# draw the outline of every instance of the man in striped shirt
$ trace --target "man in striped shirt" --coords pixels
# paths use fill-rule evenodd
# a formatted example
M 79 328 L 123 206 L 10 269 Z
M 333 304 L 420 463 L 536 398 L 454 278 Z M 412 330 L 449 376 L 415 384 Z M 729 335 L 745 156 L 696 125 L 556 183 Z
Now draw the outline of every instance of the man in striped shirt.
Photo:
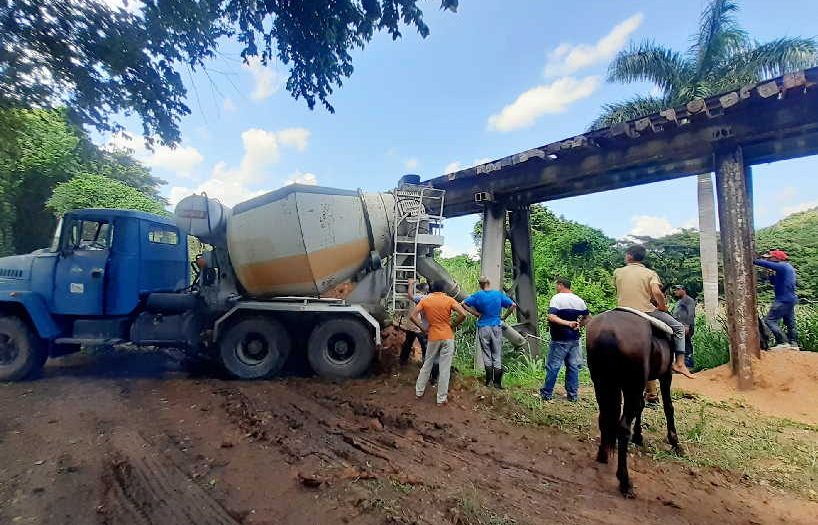
M 540 390 L 540 395 L 543 400 L 551 400 L 558 375 L 563 363 L 566 365 L 565 384 L 568 401 L 578 401 L 579 395 L 579 371 L 582 364 L 582 355 L 580 345 L 580 328 L 586 323 L 590 316 L 586 303 L 571 291 L 571 282 L 567 279 L 561 278 L 556 281 L 556 294 L 552 298 L 549 305 L 548 317 L 551 339 L 546 367 L 546 377 L 544 385 Z

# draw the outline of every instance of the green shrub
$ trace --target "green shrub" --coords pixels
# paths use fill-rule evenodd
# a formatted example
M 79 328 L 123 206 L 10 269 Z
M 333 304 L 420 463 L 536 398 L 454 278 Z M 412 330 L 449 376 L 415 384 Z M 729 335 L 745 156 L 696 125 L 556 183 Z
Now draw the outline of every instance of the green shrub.
M 695 369 L 700 370 L 717 367 L 729 362 L 730 357 L 729 344 L 729 340 L 724 319 L 718 319 L 719 329 L 711 329 L 708 324 L 704 316 L 701 315 L 696 318 L 696 326 L 693 338 Z
M 818 352 L 818 308 L 813 305 L 799 305 L 796 310 L 796 321 L 799 334 L 799 344 L 802 350 Z

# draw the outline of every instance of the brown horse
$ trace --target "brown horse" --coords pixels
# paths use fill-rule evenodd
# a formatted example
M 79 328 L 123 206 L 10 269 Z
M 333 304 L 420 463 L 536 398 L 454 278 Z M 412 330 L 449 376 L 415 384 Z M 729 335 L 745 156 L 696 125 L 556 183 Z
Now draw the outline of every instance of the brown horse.
M 632 498 L 634 494 L 627 467 L 627 452 L 630 439 L 638 446 L 643 446 L 641 417 L 644 406 L 644 393 L 647 380 L 659 379 L 667 428 L 667 439 L 677 454 L 682 454 L 676 431 L 671 396 L 672 364 L 673 356 L 669 340 L 662 334 L 655 334 L 650 322 L 631 312 L 612 310 L 603 313 L 591 319 L 587 326 L 587 360 L 599 409 L 599 424 L 601 439 L 597 457 L 598 462 L 607 464 L 609 453 L 618 442 L 618 462 L 617 475 L 620 490 L 625 497 Z

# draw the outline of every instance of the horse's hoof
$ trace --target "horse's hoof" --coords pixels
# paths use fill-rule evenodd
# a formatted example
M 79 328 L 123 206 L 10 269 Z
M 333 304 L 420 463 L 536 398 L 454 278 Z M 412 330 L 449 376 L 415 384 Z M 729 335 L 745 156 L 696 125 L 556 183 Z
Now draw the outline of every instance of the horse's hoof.
M 599 463 L 606 464 L 608 463 L 608 455 L 607 453 L 600 450 L 597 455 L 595 460 Z
M 634 499 L 636 496 L 632 486 L 628 485 L 626 486 L 620 485 L 620 491 L 625 499 Z
M 634 435 L 631 440 L 634 444 L 635 445 L 640 447 L 644 447 L 644 439 L 642 435 Z
M 673 451 L 677 456 L 681 457 L 685 457 L 685 452 L 683 448 L 680 444 L 676 444 L 672 446 Z

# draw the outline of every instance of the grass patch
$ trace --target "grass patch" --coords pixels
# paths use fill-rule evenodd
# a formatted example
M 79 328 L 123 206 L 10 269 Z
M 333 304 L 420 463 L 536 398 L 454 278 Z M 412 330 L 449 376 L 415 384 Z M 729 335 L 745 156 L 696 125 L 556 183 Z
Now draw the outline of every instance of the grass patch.
M 643 428 L 647 446 L 646 453 L 659 460 L 667 460 L 700 467 L 713 467 L 736 473 L 744 480 L 804 495 L 816 500 L 815 486 L 818 481 L 818 427 L 787 420 L 767 417 L 752 409 L 738 404 L 725 403 L 674 393 L 674 403 L 678 435 L 687 454 L 682 458 L 673 454 L 665 439 L 666 429 L 663 411 L 659 409 L 646 409 L 643 413 Z M 518 424 L 550 426 L 589 439 L 597 439 L 597 407 L 591 391 L 583 389 L 578 403 L 563 401 L 542 402 L 529 390 L 514 388 L 499 394 L 509 402 L 509 418 Z
M 517 521 L 507 516 L 502 516 L 487 508 L 481 503 L 480 496 L 475 486 L 468 487 L 455 499 L 454 516 L 452 516 L 452 522 L 463 525 L 516 525 Z

